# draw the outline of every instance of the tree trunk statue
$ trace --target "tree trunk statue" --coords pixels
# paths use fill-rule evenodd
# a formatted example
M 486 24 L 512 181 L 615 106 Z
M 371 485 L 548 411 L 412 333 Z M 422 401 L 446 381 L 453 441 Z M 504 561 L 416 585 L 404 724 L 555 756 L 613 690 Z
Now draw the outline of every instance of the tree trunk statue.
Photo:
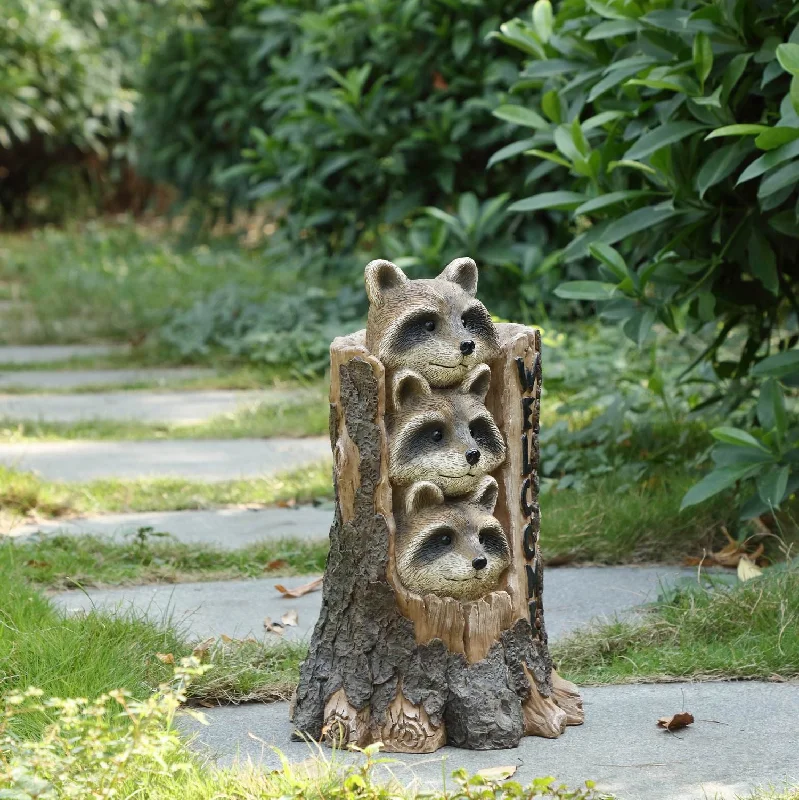
M 370 307 L 366 330 L 334 340 L 331 347 L 330 429 L 334 460 L 336 508 L 323 587 L 323 603 L 291 709 L 295 733 L 336 746 L 382 742 L 389 752 L 431 753 L 445 744 L 474 749 L 514 748 L 524 735 L 558 737 L 567 726 L 583 722 L 582 702 L 576 687 L 553 672 L 544 621 L 542 563 L 539 549 L 538 456 L 541 363 L 540 332 L 516 324 L 495 324 L 475 296 L 478 269 L 470 258 L 453 260 L 435 280 L 409 280 L 396 265 L 379 259 L 366 266 L 365 278 Z

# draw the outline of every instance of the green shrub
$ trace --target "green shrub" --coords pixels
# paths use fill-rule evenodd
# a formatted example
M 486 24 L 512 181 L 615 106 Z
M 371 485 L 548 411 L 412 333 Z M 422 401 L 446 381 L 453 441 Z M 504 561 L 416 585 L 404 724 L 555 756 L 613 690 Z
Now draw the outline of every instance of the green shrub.
M 799 341 L 796 190 L 799 167 L 799 7 L 795 0 L 710 2 L 706 0 L 563 0 L 554 18 L 549 0 L 538 0 L 531 18 L 513 20 L 504 26 L 502 39 L 529 56 L 513 89 L 514 103 L 498 107 L 495 116 L 516 122 L 527 137 L 494 157 L 533 158 L 539 175 L 549 174 L 562 188 L 517 197 L 510 212 L 558 213 L 573 239 L 560 256 L 564 266 L 594 256 L 601 280 L 566 282 L 556 292 L 564 299 L 597 301 L 603 319 L 621 324 L 627 336 L 643 345 L 657 322 L 676 332 L 691 331 L 704 337 L 707 345 L 694 361 L 715 374 L 686 370 L 692 380 L 712 379 L 720 389 L 702 402 L 728 414 L 753 395 L 759 376 L 773 376 L 792 392 L 799 376 L 799 357 L 793 349 Z M 757 413 L 762 430 L 754 444 L 737 434 L 735 460 L 760 449 L 757 463 L 723 460 L 726 471 L 690 498 L 695 502 L 757 473 L 760 506 L 776 506 L 796 487 L 799 429 L 788 426 L 782 390 L 773 382 L 760 389 L 768 396 Z M 750 403 L 741 414 L 744 425 L 754 423 Z

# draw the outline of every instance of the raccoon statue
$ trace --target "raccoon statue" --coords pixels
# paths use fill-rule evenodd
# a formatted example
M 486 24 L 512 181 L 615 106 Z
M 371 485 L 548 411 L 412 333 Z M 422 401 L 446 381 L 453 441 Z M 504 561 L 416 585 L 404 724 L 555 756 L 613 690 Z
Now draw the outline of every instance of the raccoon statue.
M 498 587 L 501 576 L 510 563 L 509 547 L 504 531 L 493 513 L 498 493 L 498 483 L 489 475 L 481 479 L 473 492 L 463 499 L 447 501 L 438 485 L 426 481 L 415 484 L 406 494 L 403 511 L 398 515 L 395 551 L 397 573 L 405 587 L 420 595 L 431 594 L 469 601 L 482 597 Z
M 420 373 L 433 388 L 456 386 L 477 364 L 489 362 L 499 354 L 499 344 L 495 327 L 485 307 L 475 297 L 477 285 L 477 268 L 472 258 L 460 258 L 451 262 L 436 279 L 409 280 L 400 268 L 386 260 L 374 260 L 365 269 L 366 290 L 370 303 L 366 331 L 366 347 L 391 371 L 408 367 Z
M 484 476 L 498 467 L 505 459 L 505 445 L 502 436 L 484 403 L 491 376 L 490 368 L 485 364 L 480 364 L 470 371 L 457 389 L 432 389 L 427 379 L 419 372 L 406 368 L 395 373 L 392 380 L 392 395 L 393 409 L 387 420 L 389 447 L 389 477 L 394 486 L 403 487 L 422 481 L 434 483 L 447 497 L 462 495 L 474 490 Z

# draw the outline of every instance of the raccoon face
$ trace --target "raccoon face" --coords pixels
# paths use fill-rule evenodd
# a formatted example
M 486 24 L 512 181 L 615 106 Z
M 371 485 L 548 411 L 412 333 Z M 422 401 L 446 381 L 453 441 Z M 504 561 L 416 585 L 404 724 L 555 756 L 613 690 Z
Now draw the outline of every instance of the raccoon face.
M 399 517 L 395 543 L 396 563 L 399 577 L 406 588 L 421 595 L 430 594 L 451 597 L 464 601 L 476 600 L 497 588 L 502 574 L 511 563 L 508 542 L 500 523 L 492 515 L 497 498 L 498 486 L 493 477 L 487 476 L 482 479 L 474 492 L 462 500 L 446 501 L 439 487 L 432 483 L 424 482 L 412 486 L 406 493 L 403 513 Z
M 411 368 L 418 372 L 434 387 L 448 387 L 459 383 L 474 366 L 491 360 L 498 355 L 499 348 L 496 330 L 487 310 L 475 297 L 477 282 L 477 267 L 470 257 L 453 260 L 436 279 L 409 280 L 399 267 L 388 261 L 376 260 L 367 265 L 365 272 L 366 289 L 370 302 L 366 333 L 366 346 L 390 369 Z
M 393 486 L 405 486 L 421 481 L 428 481 L 437 485 L 446 496 L 458 496 L 474 490 L 481 478 L 498 467 L 505 459 L 505 446 L 502 436 L 484 403 L 490 380 L 490 368 L 483 363 L 470 372 L 458 389 L 433 390 L 423 376 L 407 368 L 394 375 L 392 383 L 393 413 L 388 417 L 389 451 L 389 475 Z

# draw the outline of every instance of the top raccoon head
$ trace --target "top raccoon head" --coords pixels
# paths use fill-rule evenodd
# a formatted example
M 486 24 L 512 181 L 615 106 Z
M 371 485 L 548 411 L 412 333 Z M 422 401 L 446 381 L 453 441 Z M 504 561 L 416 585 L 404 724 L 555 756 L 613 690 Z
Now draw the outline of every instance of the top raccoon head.
M 389 474 L 393 485 L 400 487 L 423 481 L 433 482 L 448 496 L 462 495 L 473 490 L 483 476 L 497 468 L 505 459 L 505 446 L 502 436 L 484 403 L 490 380 L 490 368 L 483 363 L 474 368 L 458 388 L 433 390 L 422 375 L 410 369 L 399 370 L 392 378 L 392 412 L 388 417 L 389 449 Z
M 453 260 L 436 279 L 409 280 L 399 267 L 388 261 L 378 260 L 368 263 L 365 272 L 366 288 L 370 303 L 366 332 L 366 346 L 390 369 L 408 367 L 417 371 L 434 387 L 449 387 L 461 381 L 473 366 L 495 359 L 499 348 L 496 330 L 486 309 L 475 297 L 477 282 L 477 267 L 470 257 Z
M 401 581 L 410 590 L 422 595 L 429 594 L 452 597 L 464 601 L 475 600 L 498 588 L 501 575 L 510 563 L 510 553 L 506 536 L 498 520 L 492 516 L 498 493 L 497 483 L 491 476 L 485 476 L 471 494 L 457 501 L 446 501 L 440 489 L 434 484 L 427 482 L 416 483 L 405 492 L 403 510 L 399 513 L 395 545 L 397 571 Z

